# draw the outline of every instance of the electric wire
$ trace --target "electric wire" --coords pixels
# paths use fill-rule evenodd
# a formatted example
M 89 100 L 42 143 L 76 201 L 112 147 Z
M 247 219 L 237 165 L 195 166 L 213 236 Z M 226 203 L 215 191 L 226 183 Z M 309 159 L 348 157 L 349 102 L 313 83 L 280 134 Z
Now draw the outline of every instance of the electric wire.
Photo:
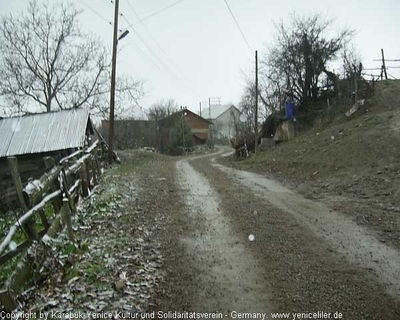
M 186 0 L 179 0 L 175 2 L 147 16 L 139 21 L 134 23 L 134 25 L 137 25 L 159 14 L 171 8 L 184 1 Z
M 138 37 L 149 51 L 160 64 L 167 73 L 175 80 L 175 77 L 178 81 L 179 79 L 179 77 L 170 70 L 170 69 L 164 62 L 154 51 L 147 43 L 134 27 L 130 22 L 125 16 L 124 14 L 120 13 L 120 15 L 132 29 L 133 31 Z M 195 96 L 200 96 L 197 94 L 195 94 Z M 185 84 L 184 86 L 187 88 L 188 88 Z
M 154 51 L 147 43 L 134 27 L 130 22 L 125 16 L 123 13 L 120 13 L 120 15 L 126 22 L 141 41 L 149 51 L 163 67 L 168 73 L 172 74 L 169 68 L 165 64 L 158 56 Z
M 153 60 L 148 54 L 135 43 L 131 38 L 127 37 L 127 41 L 139 51 L 144 56 L 153 64 L 161 71 L 163 72 L 164 70 L 160 67 L 158 63 Z
M 140 23 L 142 24 L 144 28 L 151 37 L 158 47 L 170 62 L 173 64 L 173 63 L 166 52 L 165 51 L 160 45 L 156 38 L 155 37 L 152 33 L 147 27 L 143 20 L 140 19 L 140 17 L 136 11 L 132 6 L 128 0 L 127 3 L 130 8 L 137 18 L 138 18 L 139 22 Z
M 179 68 L 168 54 L 159 43 L 155 36 L 153 34 L 147 27 L 143 20 L 140 19 L 140 17 L 136 11 L 132 6 L 128 0 L 127 3 L 130 8 L 144 28 L 151 37 L 159 49 L 170 63 L 175 70 L 176 70 L 177 74 L 181 76 L 183 80 L 189 82 L 185 75 L 181 72 Z M 200 96 L 196 91 L 196 90 L 191 89 L 196 96 Z
M 109 20 L 94 9 L 82 0 L 80 2 L 86 7 L 100 18 L 105 21 L 110 25 L 113 25 L 113 23 Z
M 125 15 L 121 11 L 119 14 L 128 25 L 141 41 L 145 46 L 158 63 L 154 61 L 151 57 L 129 38 L 128 37 L 128 41 L 137 49 L 152 63 L 159 69 L 163 72 L 164 70 L 171 76 L 174 81 L 177 80 L 181 82 L 178 76 L 173 73 L 170 69 L 164 62 L 154 51 L 147 43 L 144 39 L 134 27 L 135 24 L 142 23 L 146 20 L 184 1 L 185 0 L 180 0 L 168 6 L 163 8 L 141 20 L 133 24 L 129 21 Z M 191 91 L 195 96 L 199 97 L 201 96 L 191 88 L 186 85 L 186 84 L 182 82 L 176 84 L 182 85 Z M 158 45 L 161 51 L 166 54 L 164 50 Z M 146 27 L 146 29 L 150 34 L 150 32 Z M 154 36 L 152 36 L 156 43 Z M 92 11 L 96 13 L 93 9 Z M 111 4 L 113 1 L 111 0 Z M 160 64 L 162 67 L 161 69 Z
M 400 62 L 400 59 L 384 59 L 386 63 L 387 62 Z M 382 59 L 373 59 L 373 61 L 382 61 Z
M 247 46 L 251 53 L 253 53 L 253 51 L 246 37 L 233 13 L 233 12 L 230 7 L 227 1 L 228 0 L 224 0 L 225 3 L 232 17 L 244 40 Z

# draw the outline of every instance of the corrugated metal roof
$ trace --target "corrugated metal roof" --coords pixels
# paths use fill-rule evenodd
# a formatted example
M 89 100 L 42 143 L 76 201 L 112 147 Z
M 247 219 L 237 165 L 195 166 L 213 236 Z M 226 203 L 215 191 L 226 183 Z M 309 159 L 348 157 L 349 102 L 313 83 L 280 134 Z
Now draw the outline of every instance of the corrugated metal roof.
M 83 147 L 89 114 L 89 110 L 85 109 L 74 109 L 55 112 L 36 114 L 19 117 L 5 118 L 0 120 L 0 157 L 20 155 L 34 153 L 46 152 L 71 148 Z

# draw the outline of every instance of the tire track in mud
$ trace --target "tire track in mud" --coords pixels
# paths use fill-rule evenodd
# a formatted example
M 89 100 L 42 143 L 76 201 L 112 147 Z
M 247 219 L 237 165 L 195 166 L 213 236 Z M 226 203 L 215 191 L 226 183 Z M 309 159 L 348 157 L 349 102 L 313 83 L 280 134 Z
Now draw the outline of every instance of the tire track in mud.
M 258 262 L 247 248 L 243 239 L 237 237 L 233 231 L 229 219 L 221 211 L 219 198 L 206 179 L 193 169 L 187 160 L 181 160 L 176 163 L 177 175 L 177 182 L 181 186 L 185 203 L 187 207 L 187 219 L 190 219 L 194 233 L 189 233 L 181 237 L 181 243 L 195 266 L 197 270 L 193 277 L 197 288 L 192 288 L 193 294 L 191 307 L 196 311 L 207 312 L 219 311 L 229 315 L 229 312 L 233 310 L 241 312 L 271 312 L 268 290 Z
M 400 252 L 381 242 L 372 235 L 363 227 L 358 225 L 349 218 L 328 208 L 321 203 L 310 200 L 288 189 L 277 182 L 266 178 L 258 174 L 226 167 L 220 164 L 215 163 L 215 157 L 211 159 L 213 166 L 232 177 L 238 182 L 252 190 L 254 194 L 267 200 L 275 206 L 289 213 L 301 224 L 307 227 L 315 234 L 319 237 L 326 239 L 335 250 L 343 255 L 351 263 L 361 268 L 369 270 L 373 270 L 378 279 L 385 287 L 387 292 L 395 298 L 400 300 Z
M 234 175 L 230 175 L 209 164 L 210 160 L 200 159 L 191 162 L 192 167 L 208 180 L 214 190 L 218 193 L 221 200 L 221 207 L 230 219 L 233 232 L 240 238 L 245 239 L 251 233 L 255 235 L 255 240 L 248 248 L 258 260 L 263 261 L 263 273 L 270 288 L 272 305 L 275 312 L 305 312 L 310 311 L 339 312 L 343 313 L 343 319 L 400 319 L 400 301 L 385 292 L 386 288 L 376 277 L 372 271 L 367 268 L 350 263 L 346 256 L 336 251 L 328 239 L 324 239 L 310 230 L 308 226 L 294 218 L 292 214 L 272 204 L 269 198 L 239 182 Z

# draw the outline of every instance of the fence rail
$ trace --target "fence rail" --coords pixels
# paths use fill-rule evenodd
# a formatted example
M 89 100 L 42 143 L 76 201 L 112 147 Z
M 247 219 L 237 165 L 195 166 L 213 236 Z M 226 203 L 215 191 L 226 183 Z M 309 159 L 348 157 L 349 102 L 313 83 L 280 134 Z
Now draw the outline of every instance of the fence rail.
M 69 239 L 73 241 L 73 233 L 71 221 L 71 215 L 76 212 L 76 205 L 79 195 L 87 198 L 90 189 L 94 188 L 102 171 L 103 164 L 105 163 L 107 146 L 103 146 L 103 142 L 97 141 L 85 150 L 80 150 L 62 159 L 56 164 L 53 158 L 43 157 L 47 171 L 39 179 L 29 182 L 23 189 L 18 169 L 18 163 L 16 157 L 9 157 L 8 162 L 20 207 L 24 213 L 10 228 L 7 234 L 0 244 L 0 266 L 16 256 L 24 254 L 31 245 L 41 240 L 45 234 L 53 236 L 60 230 L 60 220 L 67 231 Z M 13 311 L 17 305 L 15 297 L 18 293 L 19 286 L 29 277 L 29 273 L 16 277 L 11 275 L 0 291 L 0 301 L 6 311 Z M 21 229 L 26 239 L 17 245 L 13 245 L 13 239 Z M 45 210 L 46 206 L 52 206 L 52 215 L 46 214 Z M 37 230 L 36 221 L 39 216 L 42 226 L 41 230 Z M 13 280 L 18 277 L 17 281 Z

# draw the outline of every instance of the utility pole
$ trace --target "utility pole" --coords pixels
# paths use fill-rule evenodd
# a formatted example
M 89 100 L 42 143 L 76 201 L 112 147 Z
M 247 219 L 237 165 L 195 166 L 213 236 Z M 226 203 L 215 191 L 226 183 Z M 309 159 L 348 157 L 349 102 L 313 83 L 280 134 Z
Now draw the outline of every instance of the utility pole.
M 202 112 L 201 108 L 202 106 L 201 102 L 199 102 L 200 112 L 200 118 L 202 116 Z
M 384 51 L 385 50 L 381 49 L 382 61 L 382 68 L 385 75 L 385 80 L 388 80 L 386 67 L 385 64 Z
M 209 97 L 209 120 L 211 120 L 211 97 Z
M 119 0 L 115 0 L 114 28 L 113 37 L 113 41 L 112 64 L 111 84 L 110 97 L 110 108 L 109 131 L 109 148 L 108 153 L 109 163 L 112 164 L 113 160 L 113 148 L 114 126 L 114 117 L 115 95 L 115 89 L 116 67 L 117 46 L 118 38 L 117 40 L 118 32 L 118 27 L 119 5 Z
M 256 49 L 255 54 L 255 143 L 254 152 L 256 155 L 257 150 L 258 138 L 258 53 Z

